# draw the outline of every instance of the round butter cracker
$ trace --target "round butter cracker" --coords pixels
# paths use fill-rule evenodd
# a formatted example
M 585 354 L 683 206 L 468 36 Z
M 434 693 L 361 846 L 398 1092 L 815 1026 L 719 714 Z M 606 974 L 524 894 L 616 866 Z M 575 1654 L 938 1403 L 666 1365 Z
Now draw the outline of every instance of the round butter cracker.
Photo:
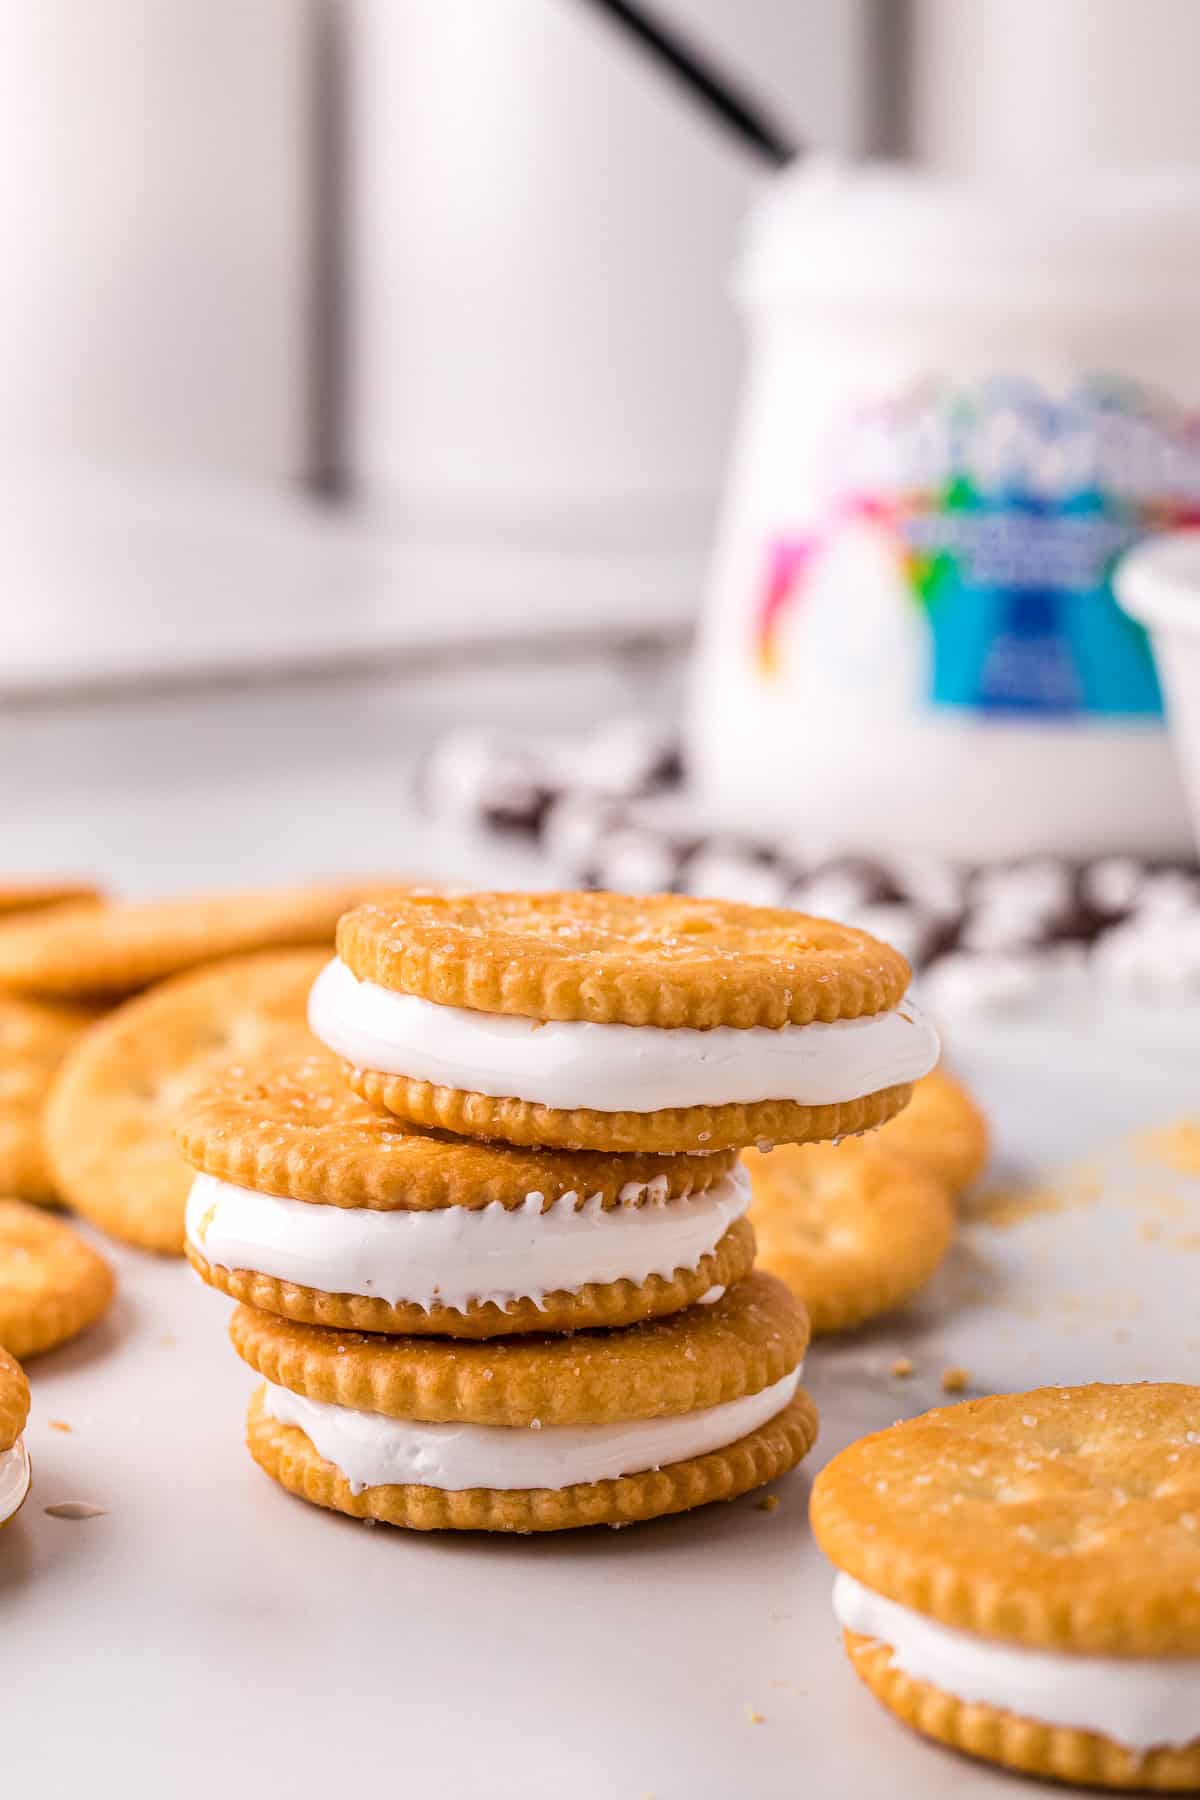
M 718 1287 L 730 1288 L 749 1273 L 754 1261 L 755 1240 L 752 1226 L 745 1218 L 735 1221 L 694 1269 L 679 1269 L 672 1276 L 651 1275 L 640 1281 L 625 1279 L 546 1293 L 538 1302 L 524 1296 L 505 1305 L 474 1300 L 464 1308 L 387 1301 L 378 1297 L 330 1293 L 253 1271 L 227 1268 L 212 1263 L 189 1241 L 185 1253 L 195 1272 L 209 1285 L 251 1307 L 292 1320 L 356 1332 L 398 1334 L 481 1340 L 521 1333 L 572 1332 L 598 1328 L 619 1328 L 684 1310 Z
M 236 1076 L 198 1091 L 178 1110 L 177 1135 L 182 1153 L 194 1167 L 214 1177 L 261 1192 L 350 1208 L 426 1211 L 455 1205 L 479 1210 L 494 1203 L 517 1209 L 535 1192 L 551 1204 L 571 1193 L 615 1208 L 630 1187 L 651 1184 L 664 1200 L 704 1192 L 728 1174 L 736 1159 L 733 1153 L 667 1155 L 572 1154 L 473 1141 L 438 1131 L 414 1130 L 363 1102 L 347 1087 L 340 1065 L 324 1054 L 259 1060 Z
M 258 950 L 331 943 L 339 915 L 373 895 L 392 891 L 391 884 L 362 880 L 250 891 L 232 891 L 137 902 L 67 906 L 0 924 L 0 990 L 50 997 L 121 997 L 203 963 Z
M 0 882 L 0 920 L 10 921 L 21 915 L 67 905 L 84 906 L 100 902 L 102 895 L 99 889 L 90 883 L 47 879 L 15 882 L 10 881 Z
M 56 1071 L 68 1052 L 98 1016 L 93 1010 L 62 1004 L 28 1000 L 0 993 L 0 1193 L 43 1204 L 55 1204 L 57 1196 L 43 1137 L 43 1116 Z
M 715 1303 L 612 1331 L 506 1338 L 476 1343 L 413 1337 L 377 1337 L 296 1323 L 242 1305 L 233 1316 L 229 1332 L 238 1354 L 269 1381 L 316 1400 L 405 1419 L 514 1426 L 603 1424 L 689 1412 L 752 1395 L 782 1379 L 800 1364 L 808 1341 L 808 1323 L 802 1307 L 775 1278 L 755 1271 Z
M 953 1749 L 1034 1777 L 1093 1788 L 1165 1792 L 1200 1791 L 1200 1735 L 1194 1744 L 1139 1753 L 1096 1733 L 1044 1723 L 978 1702 L 965 1702 L 895 1667 L 887 1645 L 852 1632 L 845 1632 L 845 1647 L 857 1675 L 885 1706 L 912 1729 Z
M 809 1310 L 814 1335 L 847 1330 L 903 1304 L 931 1278 L 950 1245 L 955 1229 L 954 1207 L 942 1181 L 907 1157 L 890 1155 L 884 1146 L 890 1126 L 872 1137 L 838 1144 L 782 1145 L 765 1154 L 750 1149 L 745 1156 L 753 1193 L 750 1216 L 756 1232 L 759 1265 L 783 1279 Z
M 502 1490 L 479 1488 L 451 1491 L 411 1484 L 368 1487 L 356 1495 L 337 1467 L 320 1456 L 304 1432 L 271 1419 L 262 1409 L 261 1394 L 252 1399 L 248 1421 L 248 1446 L 256 1463 L 285 1489 L 310 1503 L 354 1517 L 420 1530 L 478 1530 L 524 1534 L 600 1525 L 617 1527 L 735 1498 L 782 1476 L 799 1463 L 817 1437 L 817 1413 L 809 1397 L 802 1392 L 772 1420 L 724 1449 L 642 1473 L 558 1489 Z
M 914 1084 L 909 1105 L 881 1130 L 877 1143 L 893 1154 L 905 1156 L 923 1170 L 942 1181 L 950 1192 L 957 1195 L 981 1175 L 989 1157 L 989 1134 L 986 1119 L 965 1086 L 940 1067 Z
M 1061 1387 L 976 1399 L 928 1413 L 853 1443 L 827 1466 L 813 1487 L 812 1524 L 819 1543 L 834 1564 L 885 1597 L 945 1624 L 1006 1643 L 1097 1656 L 1200 1657 L 1200 1387 L 1171 1383 Z
M 663 1109 L 647 1113 L 562 1110 L 514 1098 L 496 1098 L 375 1071 L 345 1066 L 349 1085 L 371 1104 L 424 1129 L 438 1129 L 464 1136 L 531 1146 L 622 1153 L 698 1153 L 741 1148 L 764 1141 L 775 1143 L 804 1142 L 853 1136 L 883 1124 L 901 1110 L 911 1094 L 910 1085 L 898 1085 L 852 1101 L 812 1106 L 786 1100 Z
M 589 892 L 463 894 L 416 890 L 359 908 L 339 922 L 338 954 L 357 977 L 437 1004 L 546 1020 L 575 1020 L 665 1028 L 780 1027 L 874 1015 L 897 1006 L 910 980 L 909 966 L 899 953 L 861 931 L 787 910 L 671 895 L 634 896 Z
M 85 1218 L 117 1238 L 163 1254 L 182 1254 L 186 1199 L 193 1175 L 174 1142 L 174 1116 L 192 1092 L 232 1064 L 248 1069 L 285 1046 L 301 1055 L 320 1052 L 306 1027 L 307 993 L 326 956 L 320 949 L 298 949 L 231 958 L 175 978 L 123 1004 L 90 1028 L 68 1055 L 55 1080 L 46 1111 L 45 1138 L 56 1185 L 65 1200 Z
M 108 1264 L 70 1225 L 32 1206 L 16 1201 L 0 1201 L 0 1346 L 24 1361 L 79 1335 L 104 1313 L 114 1293 L 114 1277 Z
M 28 1418 L 30 1403 L 30 1393 L 28 1381 L 20 1365 L 12 1355 L 0 1347 L 0 1453 L 10 1450 L 24 1430 Z

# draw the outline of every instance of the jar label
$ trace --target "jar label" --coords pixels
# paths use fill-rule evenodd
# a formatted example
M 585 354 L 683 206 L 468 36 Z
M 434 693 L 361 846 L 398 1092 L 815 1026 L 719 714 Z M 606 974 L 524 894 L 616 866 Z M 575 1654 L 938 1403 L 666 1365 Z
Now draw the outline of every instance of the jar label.
M 1116 557 L 1149 531 L 1200 524 L 1200 420 L 1177 418 L 1126 382 L 1092 380 L 1056 399 L 1023 380 L 995 378 L 971 393 L 928 388 L 861 408 L 838 427 L 826 447 L 822 492 L 809 527 L 776 536 L 767 545 L 756 615 L 755 654 L 764 677 L 781 672 L 790 617 L 795 619 L 848 537 L 865 532 L 885 544 L 901 595 L 913 602 L 923 623 L 925 704 L 1016 716 L 1158 715 L 1162 700 L 1146 635 L 1115 603 L 1109 580 Z M 854 591 L 837 595 L 841 608 L 854 607 Z

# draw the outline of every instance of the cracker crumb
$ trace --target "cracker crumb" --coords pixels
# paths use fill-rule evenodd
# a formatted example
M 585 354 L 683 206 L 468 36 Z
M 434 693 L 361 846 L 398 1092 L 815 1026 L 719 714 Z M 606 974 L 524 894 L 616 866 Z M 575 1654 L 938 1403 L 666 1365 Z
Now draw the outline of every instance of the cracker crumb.
M 749 1723 L 757 1725 L 765 1722 L 765 1716 L 751 1706 L 747 1705 L 746 1709 L 746 1717 Z
M 915 1366 L 910 1357 L 902 1356 L 895 1359 L 890 1366 L 891 1375 L 898 1378 L 907 1378 L 913 1374 Z
M 177 1341 L 174 1335 L 168 1334 L 164 1334 L 159 1341 L 161 1347 L 173 1347 Z
M 771 1493 L 760 1497 L 754 1503 L 755 1509 L 764 1512 L 770 1513 L 777 1509 L 780 1504 L 778 1494 Z
M 1159 1164 L 1175 1172 L 1187 1175 L 1200 1175 L 1200 1119 L 1186 1118 L 1166 1127 L 1146 1133 L 1135 1140 L 1135 1154 L 1144 1162 Z
M 941 1378 L 941 1386 L 943 1391 L 947 1393 L 957 1393 L 962 1392 L 968 1387 L 970 1379 L 968 1371 L 963 1366 L 950 1366 L 943 1370 Z
M 65 1433 L 70 1433 L 72 1429 L 71 1425 L 64 1420 L 58 1419 L 51 1419 L 47 1421 L 48 1428 Z
M 1129 1203 L 1144 1212 L 1155 1215 L 1162 1220 L 1170 1220 L 1186 1223 L 1192 1215 L 1187 1198 L 1178 1192 L 1155 1187 L 1135 1189 L 1128 1197 Z
M 963 1215 L 966 1220 L 1002 1231 L 1010 1229 L 1035 1216 L 1064 1211 L 1069 1203 L 1068 1198 L 1061 1193 L 1044 1187 L 994 1187 L 986 1189 L 964 1202 Z

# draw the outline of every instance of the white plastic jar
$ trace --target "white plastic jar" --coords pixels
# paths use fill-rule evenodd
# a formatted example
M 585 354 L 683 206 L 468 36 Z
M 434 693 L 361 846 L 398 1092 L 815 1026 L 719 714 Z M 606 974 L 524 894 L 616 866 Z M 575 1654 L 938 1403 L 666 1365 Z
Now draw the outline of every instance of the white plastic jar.
M 1131 552 L 1116 572 L 1115 589 L 1122 607 L 1150 631 L 1156 662 L 1166 691 L 1173 740 L 1186 791 L 1190 796 L 1196 841 L 1200 844 L 1200 529 L 1155 536 Z
M 1151 529 L 1200 521 L 1200 171 L 1097 176 L 1094 190 L 987 190 L 912 170 L 816 165 L 787 172 L 768 192 L 753 222 L 739 288 L 751 323 L 748 380 L 709 600 L 698 643 L 688 727 L 689 768 L 706 811 L 729 826 L 797 835 L 810 847 L 929 852 L 985 859 L 1047 852 L 1173 854 L 1191 850 L 1186 808 L 1167 742 L 1153 661 L 1142 629 L 1116 607 L 1108 577 L 1117 556 Z

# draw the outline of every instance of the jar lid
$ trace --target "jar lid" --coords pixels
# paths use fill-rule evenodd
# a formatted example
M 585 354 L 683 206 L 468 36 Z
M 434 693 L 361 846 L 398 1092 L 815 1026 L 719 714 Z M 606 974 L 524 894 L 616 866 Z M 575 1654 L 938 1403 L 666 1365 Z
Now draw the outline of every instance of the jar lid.
M 898 164 L 853 164 L 811 157 L 773 178 L 751 215 L 736 286 L 750 306 L 796 303 L 955 305 L 1043 312 L 1165 311 L 1194 305 L 1200 293 L 1200 168 L 1165 166 L 1132 171 L 1097 170 L 1089 176 L 1059 172 L 1039 184 L 974 181 Z

